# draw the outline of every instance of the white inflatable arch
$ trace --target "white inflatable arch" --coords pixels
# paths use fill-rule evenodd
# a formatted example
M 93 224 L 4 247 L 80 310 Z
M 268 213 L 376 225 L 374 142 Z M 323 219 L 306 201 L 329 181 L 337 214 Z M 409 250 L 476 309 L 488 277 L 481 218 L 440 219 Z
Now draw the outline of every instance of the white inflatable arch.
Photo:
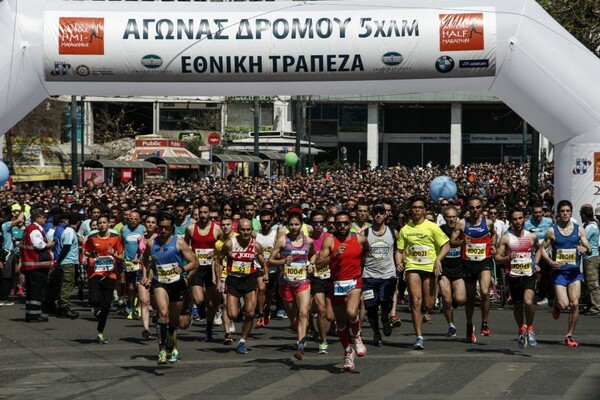
M 572 149 L 578 144 L 600 142 L 600 60 L 569 34 L 533 0 L 400 0 L 233 3 L 73 1 L 49 0 L 0 0 L 0 135 L 4 133 L 47 97 L 57 95 L 257 95 L 406 93 L 487 90 L 502 100 L 555 145 L 555 173 L 556 199 L 572 198 Z M 598 204 L 597 196 L 585 202 Z

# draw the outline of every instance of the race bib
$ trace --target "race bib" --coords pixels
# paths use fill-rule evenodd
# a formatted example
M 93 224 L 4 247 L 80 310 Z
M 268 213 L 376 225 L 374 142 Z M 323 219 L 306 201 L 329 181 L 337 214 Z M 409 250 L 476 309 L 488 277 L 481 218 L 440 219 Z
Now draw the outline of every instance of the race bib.
M 459 258 L 461 254 L 461 248 L 459 247 L 455 248 L 451 248 L 447 254 L 446 257 L 446 259 L 451 258 Z
M 420 245 L 416 245 L 414 246 L 410 246 L 408 250 L 408 258 L 412 263 L 419 264 L 427 264 L 431 262 L 429 255 L 430 246 Z
M 94 264 L 93 262 L 95 272 L 109 272 L 114 270 L 114 261 L 113 257 L 109 256 L 99 256 L 94 259 Z
M 315 269 L 315 271 L 314 276 L 320 279 L 329 279 L 331 276 L 331 272 L 329 268 L 329 266 L 327 266 L 323 268 L 319 270 L 320 269 Z
M 472 243 L 466 245 L 466 259 L 470 261 L 483 261 L 486 257 L 486 243 Z
M 510 268 L 511 275 L 518 276 L 531 276 L 533 271 L 533 264 L 530 253 L 517 253 L 517 257 L 511 261 Z
M 349 292 L 355 288 L 357 283 L 356 279 L 352 280 L 335 281 L 334 284 L 334 295 L 337 296 L 344 296 L 348 294 Z
M 369 300 L 374 299 L 374 292 L 371 288 L 370 290 L 365 291 L 362 293 L 364 301 L 365 300 Z
M 171 263 L 169 264 L 164 264 L 156 265 L 156 269 L 159 283 L 168 284 L 176 282 L 180 279 L 180 274 L 177 273 L 175 269 L 178 265 L 175 263 Z
M 558 249 L 556 252 L 556 261 L 560 264 L 575 264 L 577 259 L 576 254 L 577 256 L 577 250 L 575 249 Z
M 272 249 L 272 247 L 264 246 L 262 247 L 263 251 L 263 256 L 267 262 L 268 262 L 270 255 L 270 253 Z
M 230 273 L 240 275 L 249 275 L 251 272 L 251 262 L 235 261 L 235 259 L 232 263 L 231 269 Z
M 198 261 L 199 266 L 208 266 L 212 265 L 213 255 L 213 249 L 195 249 L 195 253 Z
M 128 272 L 137 272 L 140 268 L 140 264 L 137 262 L 129 261 L 125 261 L 125 271 Z
M 285 265 L 283 271 L 283 276 L 285 280 L 290 281 L 294 281 L 305 280 L 307 276 L 306 262 L 294 262 Z

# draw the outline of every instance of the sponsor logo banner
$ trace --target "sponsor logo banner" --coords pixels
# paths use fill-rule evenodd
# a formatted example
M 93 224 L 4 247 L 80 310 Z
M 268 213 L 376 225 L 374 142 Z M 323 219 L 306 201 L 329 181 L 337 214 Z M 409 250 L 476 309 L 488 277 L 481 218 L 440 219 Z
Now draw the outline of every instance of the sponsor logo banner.
M 573 216 L 577 218 L 579 210 L 582 204 L 591 204 L 595 208 L 600 206 L 600 143 L 592 144 L 575 144 L 571 145 L 571 165 L 569 166 L 571 178 L 571 200 L 573 204 Z M 562 199 L 556 199 L 557 201 Z

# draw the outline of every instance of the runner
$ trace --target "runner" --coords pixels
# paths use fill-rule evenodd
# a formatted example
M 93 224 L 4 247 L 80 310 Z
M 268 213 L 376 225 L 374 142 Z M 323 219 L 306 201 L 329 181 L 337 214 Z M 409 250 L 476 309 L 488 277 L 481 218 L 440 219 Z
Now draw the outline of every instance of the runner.
M 411 314 L 414 328 L 417 337 L 412 349 L 419 350 L 424 350 L 424 342 L 422 330 L 422 305 L 426 313 L 430 311 L 433 306 L 435 299 L 437 280 L 442 270 L 441 260 L 443 260 L 450 249 L 448 238 L 436 223 L 425 219 L 427 200 L 423 195 L 415 195 L 409 201 L 411 221 L 401 228 L 398 236 L 397 245 L 399 256 L 397 261 L 398 269 L 403 272 L 409 289 Z
M 535 202 L 532 206 L 531 216 L 525 221 L 524 229 L 535 234 L 538 241 L 538 245 L 541 245 L 545 237 L 547 230 L 553 226 L 553 219 L 544 216 L 544 208 L 542 204 L 543 203 Z M 538 266 L 539 270 L 534 275 L 536 279 L 536 293 L 538 300 L 537 305 L 547 306 L 549 303 L 549 298 L 552 298 L 553 286 L 551 279 L 552 266 L 548 265 L 543 257 L 541 258 Z
M 450 243 L 452 247 L 461 246 L 461 256 L 463 260 L 464 277 L 467 295 L 465 308 L 467 323 L 466 337 L 468 342 L 472 343 L 476 341 L 475 331 L 473 325 L 473 315 L 477 293 L 477 283 L 479 283 L 479 292 L 481 299 L 481 313 L 482 317 L 481 332 L 482 336 L 491 336 L 491 331 L 488 325 L 490 302 L 491 270 L 494 264 L 492 258 L 495 254 L 496 232 L 492 222 L 482 216 L 482 199 L 476 196 L 468 198 L 467 205 L 468 217 L 460 220 L 453 231 Z
M 141 223 L 140 213 L 133 211 L 129 215 L 128 221 L 119 232 L 124 245 L 124 271 L 129 303 L 129 311 L 127 316 L 127 320 L 131 320 L 135 317 L 139 317 L 140 312 L 137 306 L 138 301 L 137 292 L 137 287 L 140 281 L 142 269 L 140 263 L 139 243 L 144 235 L 144 227 Z
M 562 200 L 557 204 L 558 215 L 556 223 L 547 232 L 541 247 L 543 251 L 552 245 L 552 254 L 551 259 L 545 251 L 541 252 L 542 257 L 553 267 L 552 275 L 555 291 L 555 301 L 552 311 L 553 318 L 557 320 L 560 316 L 560 311 L 570 307 L 567 332 L 565 339 L 565 344 L 571 347 L 577 347 L 578 344 L 573 337 L 579 314 L 579 301 L 581 290 L 581 282 L 583 278 L 579 268 L 582 252 L 590 256 L 592 252 L 583 227 L 572 221 L 572 203 L 567 200 Z
M 439 279 L 439 285 L 443 300 L 443 313 L 448 325 L 447 337 L 455 337 L 457 331 L 454 324 L 453 313 L 454 307 L 463 306 L 466 300 L 466 292 L 464 280 L 463 262 L 461 258 L 461 247 L 457 246 L 450 249 L 446 256 L 442 262 L 442 273 Z M 448 206 L 443 208 L 444 224 L 440 226 L 445 235 L 450 237 L 458 221 L 458 210 L 453 206 Z
M 210 209 L 210 205 L 206 203 L 202 202 L 193 210 L 193 214 L 198 216 L 196 223 L 188 225 L 185 234 L 185 242 L 190 245 L 198 260 L 198 270 L 190 281 L 192 301 L 199 307 L 204 303 L 207 311 L 206 324 L 206 329 L 204 337 L 204 341 L 209 342 L 213 342 L 213 325 L 217 307 L 217 301 L 215 287 L 213 283 L 213 268 L 215 243 L 223 234 L 221 228 L 209 219 Z
M 363 262 L 363 289 L 362 294 L 368 319 L 373 331 L 373 344 L 379 348 L 383 343 L 378 322 L 378 311 L 381 306 L 381 320 L 383 328 L 383 334 L 387 337 L 391 336 L 392 330 L 390 319 L 390 314 L 397 282 L 396 275 L 396 262 L 398 258 L 395 252 L 395 243 L 397 239 L 397 233 L 385 224 L 386 216 L 386 210 L 383 204 L 376 202 L 371 211 L 373 223 L 371 227 L 366 228 L 365 232 L 369 245 L 370 250 Z
M 153 271 L 150 265 L 145 264 L 141 261 L 142 271 L 142 276 L 137 286 L 137 291 L 139 300 L 139 304 L 141 308 L 141 315 L 143 327 L 142 336 L 145 340 L 151 340 L 149 310 L 151 299 L 150 294 L 151 296 L 150 290 L 153 278 Z M 138 259 L 142 260 L 149 240 L 154 240 L 157 236 L 157 216 L 154 214 L 150 214 L 146 216 L 144 223 L 145 233 L 139 242 L 138 251 Z
M 196 272 L 198 264 L 197 259 L 183 239 L 175 235 L 175 216 L 168 212 L 159 212 L 157 219 L 157 227 L 158 237 L 148 240 L 143 259 L 144 265 L 150 265 L 153 271 L 152 290 L 158 309 L 158 321 L 156 326 L 159 346 L 158 364 L 177 363 L 180 359 L 177 347 L 177 337 L 176 330 L 180 323 L 179 319 L 183 306 L 183 301 L 187 294 L 188 279 Z M 167 360 L 168 353 L 172 354 Z
M 257 279 L 258 285 L 257 299 L 258 303 L 258 316 L 257 327 L 263 327 L 269 324 L 270 320 L 271 306 L 273 292 L 276 288 L 278 279 L 277 276 L 279 269 L 277 265 L 269 264 L 270 255 L 272 250 L 275 245 L 275 239 L 277 232 L 273 227 L 273 214 L 272 210 L 263 209 L 260 213 L 259 217 L 261 228 L 256 234 L 256 240 L 261 246 L 263 250 L 263 255 L 268 266 L 268 272 L 269 276 L 268 283 L 265 284 L 262 279 Z M 266 273 L 261 270 L 261 273 Z
M 317 269 L 320 270 L 329 266 L 331 274 L 331 284 L 329 293 L 336 321 L 337 330 L 344 353 L 344 370 L 351 371 L 355 369 L 354 359 L 357 354 L 361 357 L 366 355 L 366 349 L 359 334 L 359 308 L 361 299 L 362 277 L 362 260 L 368 251 L 368 240 L 362 235 L 358 235 L 350 232 L 350 218 L 347 211 L 340 211 L 335 216 L 335 233 L 325 239 L 317 260 Z M 356 350 L 350 346 L 350 328 L 352 333 Z
M 537 346 L 537 341 L 534 331 L 533 325 L 535 309 L 534 305 L 535 285 L 534 272 L 538 270 L 537 261 L 540 256 L 538 249 L 538 243 L 536 235 L 524 230 L 525 215 L 523 209 L 517 208 L 510 211 L 510 222 L 511 230 L 501 237 L 495 258 L 498 263 L 506 265 L 506 276 L 513 304 L 513 311 L 518 330 L 518 347 L 524 349 L 528 346 Z
M 600 258 L 598 249 L 599 233 L 598 225 L 594 217 L 594 211 L 591 204 L 585 204 L 581 206 L 580 213 L 587 238 L 592 250 L 592 254 L 588 256 L 584 254 L 582 257 L 583 261 L 583 268 L 585 280 L 587 287 L 588 296 L 585 314 L 590 315 L 596 315 L 600 314 L 600 297 L 599 276 Z
M 222 216 L 219 226 L 220 226 L 223 232 L 223 236 L 215 243 L 214 259 L 218 261 L 213 265 L 213 283 L 215 286 L 219 303 L 217 307 L 221 308 L 222 322 L 224 329 L 224 336 L 223 345 L 227 345 L 233 343 L 232 335 L 235 331 L 235 325 L 233 321 L 229 319 L 227 311 L 228 296 L 225 292 L 225 283 L 227 276 L 227 259 L 220 257 L 221 250 L 226 240 L 239 234 L 233 230 L 233 220 L 228 216 Z M 222 259 L 222 263 L 218 267 L 217 263 Z M 219 281 L 220 285 L 216 282 Z
M 109 230 L 109 219 L 107 215 L 102 215 L 97 219 L 98 227 L 98 231 L 90 234 L 83 246 L 84 254 L 87 258 L 88 268 L 88 275 L 89 299 L 90 305 L 95 309 L 95 315 L 98 320 L 97 329 L 98 333 L 96 339 L 99 344 L 103 344 L 107 343 L 104 332 L 113 297 L 113 293 L 117 281 L 116 268 L 116 263 L 124 261 L 123 252 L 123 244 L 118 234 Z
M 301 233 L 302 221 L 302 214 L 293 208 L 288 215 L 288 234 L 277 239 L 271 255 L 270 264 L 279 266 L 281 270 L 279 281 L 279 291 L 289 315 L 293 315 L 292 303 L 296 302 L 298 319 L 296 351 L 293 356 L 299 360 L 303 360 L 310 307 L 310 285 L 309 274 L 313 274 L 314 263 L 316 255 L 312 239 Z
M 266 283 L 268 279 L 268 273 L 260 277 L 254 262 L 256 258 L 262 268 L 266 267 L 262 249 L 252 236 L 252 224 L 250 220 L 244 218 L 239 221 L 239 236 L 230 237 L 224 244 L 219 255 L 220 261 L 217 265 L 217 271 L 220 276 L 222 265 L 222 259 L 227 259 L 226 291 L 228 296 L 227 307 L 227 312 L 230 319 L 235 320 L 240 312 L 239 299 L 244 298 L 244 319 L 241 337 L 236 349 L 238 354 L 245 354 L 249 351 L 246 346 L 246 341 L 251 331 L 256 307 L 256 297 L 257 279 L 263 279 Z M 217 286 L 218 290 L 221 284 L 219 280 Z

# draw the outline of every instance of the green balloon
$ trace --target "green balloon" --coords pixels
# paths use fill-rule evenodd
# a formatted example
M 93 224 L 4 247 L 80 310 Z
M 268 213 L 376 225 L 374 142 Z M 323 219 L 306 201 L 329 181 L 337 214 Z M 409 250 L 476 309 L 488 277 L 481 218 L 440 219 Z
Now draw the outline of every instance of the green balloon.
M 294 152 L 289 152 L 287 153 L 286 154 L 284 160 L 286 164 L 287 165 L 291 167 L 296 166 L 297 163 L 299 159 L 296 153 Z

